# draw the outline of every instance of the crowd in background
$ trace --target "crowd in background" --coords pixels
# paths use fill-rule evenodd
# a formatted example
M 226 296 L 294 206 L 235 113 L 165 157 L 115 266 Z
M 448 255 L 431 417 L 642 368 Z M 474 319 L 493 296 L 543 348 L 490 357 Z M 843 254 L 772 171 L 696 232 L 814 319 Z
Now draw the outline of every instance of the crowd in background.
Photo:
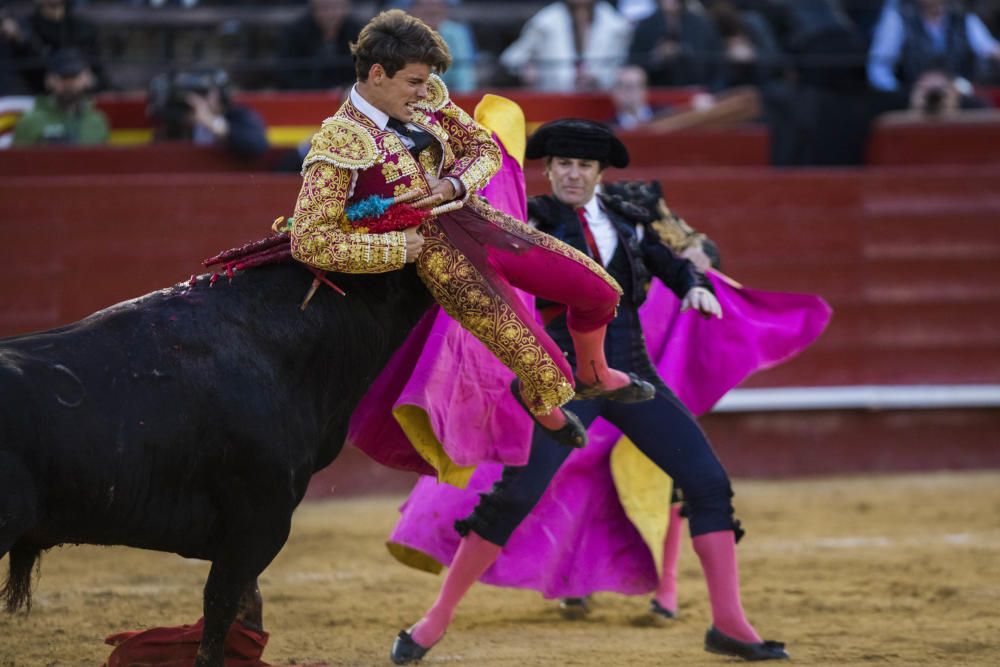
M 677 110 L 650 107 L 645 94 L 647 86 L 689 86 L 704 91 L 694 98 L 694 111 L 748 108 L 772 128 L 774 164 L 857 163 L 868 122 L 878 112 L 911 108 L 930 115 L 985 106 L 974 86 L 1000 83 L 1000 45 L 994 36 L 1000 16 L 1000 0 L 569 0 L 548 3 L 435 0 L 398 0 L 394 2 L 352 2 L 348 0 L 233 2 L 226 0 L 124 0 L 118 3 L 65 0 L 34 0 L 5 7 L 0 15 L 0 94 L 48 95 L 48 114 L 61 108 L 84 109 L 88 91 L 143 88 L 167 97 L 178 73 L 223 71 L 243 89 L 327 90 L 351 84 L 355 77 L 349 46 L 367 19 L 381 9 L 400 7 L 421 18 L 441 33 L 453 53 L 454 65 L 443 77 L 453 93 L 516 85 L 551 92 L 607 91 L 616 102 L 615 124 L 628 129 L 674 114 Z M 170 37 L 124 59 L 125 44 L 108 23 L 112 10 L 133 12 L 154 35 L 159 16 Z M 183 51 L 184 25 L 177 14 L 198 11 L 201 22 L 214 27 L 199 43 L 196 63 Z M 189 96 L 210 96 L 211 87 L 180 92 L 179 103 L 196 117 L 200 107 Z M 830 127 L 824 146 L 798 140 L 801 135 Z M 192 132 L 218 138 L 231 128 L 218 124 Z M 269 37 L 247 22 L 266 11 Z M 75 136 L 92 140 L 101 133 L 76 131 Z M 238 36 L 241 50 L 224 50 Z

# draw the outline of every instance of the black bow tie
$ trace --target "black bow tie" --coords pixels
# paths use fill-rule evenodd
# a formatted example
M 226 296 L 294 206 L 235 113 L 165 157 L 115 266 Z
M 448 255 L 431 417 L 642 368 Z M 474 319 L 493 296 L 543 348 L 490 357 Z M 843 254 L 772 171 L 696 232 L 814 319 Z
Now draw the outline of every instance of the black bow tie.
M 408 146 L 408 150 L 413 156 L 417 156 L 420 152 L 431 144 L 432 140 L 430 134 L 420 129 L 407 127 L 404 123 L 394 118 L 390 118 L 386 126 L 404 139 L 404 144 L 413 144 Z

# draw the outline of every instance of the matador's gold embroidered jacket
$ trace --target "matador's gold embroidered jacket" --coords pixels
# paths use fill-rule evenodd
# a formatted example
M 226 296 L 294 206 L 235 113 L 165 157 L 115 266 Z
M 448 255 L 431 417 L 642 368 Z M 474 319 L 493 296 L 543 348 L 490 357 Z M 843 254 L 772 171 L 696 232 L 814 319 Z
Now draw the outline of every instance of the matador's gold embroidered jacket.
M 372 234 L 349 223 L 345 214 L 346 206 L 372 195 L 393 196 L 416 189 L 424 196 L 432 194 L 427 174 L 436 178 L 455 177 L 463 183 L 466 197 L 482 188 L 501 167 L 501 152 L 489 133 L 449 99 L 446 87 L 435 74 L 428 81 L 429 95 L 414 112 L 411 122 L 436 138 L 415 159 L 395 133 L 381 129 L 348 99 L 314 136 L 303 166 L 303 183 L 296 203 L 291 234 L 291 250 L 296 259 L 321 269 L 349 273 L 378 273 L 402 268 L 405 263 L 405 241 L 403 232 Z

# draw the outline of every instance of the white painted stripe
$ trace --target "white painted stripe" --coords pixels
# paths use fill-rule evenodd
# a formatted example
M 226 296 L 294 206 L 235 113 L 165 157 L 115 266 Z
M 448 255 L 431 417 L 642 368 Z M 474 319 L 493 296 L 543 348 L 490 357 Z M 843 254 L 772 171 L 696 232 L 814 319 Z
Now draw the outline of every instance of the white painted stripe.
M 1000 531 L 987 531 L 989 532 L 934 534 L 907 536 L 858 536 L 797 538 L 793 540 L 760 540 L 751 546 L 749 542 L 745 547 L 749 550 L 769 552 L 798 553 L 837 550 L 845 551 L 871 549 L 900 549 L 922 547 L 941 546 L 950 548 L 959 547 L 971 547 L 995 550 L 1000 549 Z
M 1000 407 L 1000 384 L 984 385 L 871 385 L 812 387 L 753 388 L 731 390 L 715 407 L 712 412 L 750 412 L 851 409 L 888 410 Z

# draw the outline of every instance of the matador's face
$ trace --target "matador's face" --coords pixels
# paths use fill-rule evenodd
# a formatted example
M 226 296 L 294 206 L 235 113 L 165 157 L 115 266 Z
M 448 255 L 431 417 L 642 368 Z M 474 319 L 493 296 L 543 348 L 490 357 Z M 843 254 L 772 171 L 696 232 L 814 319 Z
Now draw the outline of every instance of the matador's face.
M 545 173 L 549 179 L 553 194 L 561 202 L 574 208 L 584 206 L 594 195 L 595 190 L 600 181 L 602 172 L 600 161 L 591 159 L 573 158 L 554 156 L 547 160 Z
M 428 97 L 427 85 L 431 72 L 430 66 L 422 63 L 409 63 L 390 78 L 380 66 L 373 66 L 368 82 L 375 98 L 368 100 L 391 117 L 403 122 L 409 122 L 412 118 L 415 105 Z

